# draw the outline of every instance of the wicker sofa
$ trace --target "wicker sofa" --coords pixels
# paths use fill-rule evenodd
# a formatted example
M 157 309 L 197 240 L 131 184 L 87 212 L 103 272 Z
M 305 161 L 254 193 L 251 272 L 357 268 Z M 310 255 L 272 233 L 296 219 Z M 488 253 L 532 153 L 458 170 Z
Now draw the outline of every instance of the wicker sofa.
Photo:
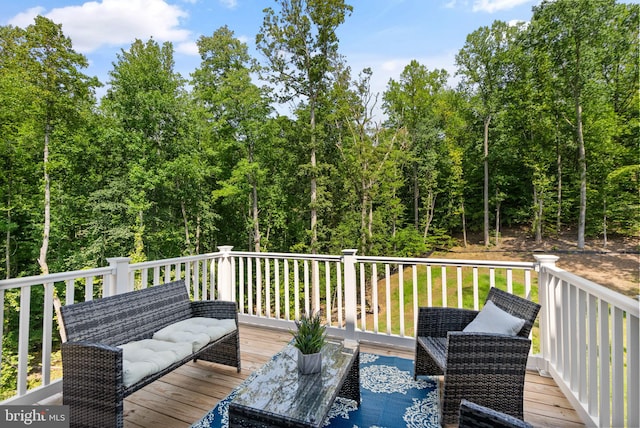
M 189 361 L 199 359 L 235 367 L 240 371 L 240 353 L 236 303 L 226 301 L 190 301 L 184 280 L 165 284 L 95 300 L 61 306 L 58 312 L 62 338 L 63 390 L 63 403 L 70 406 L 71 427 L 123 427 L 123 399 L 129 395 Z

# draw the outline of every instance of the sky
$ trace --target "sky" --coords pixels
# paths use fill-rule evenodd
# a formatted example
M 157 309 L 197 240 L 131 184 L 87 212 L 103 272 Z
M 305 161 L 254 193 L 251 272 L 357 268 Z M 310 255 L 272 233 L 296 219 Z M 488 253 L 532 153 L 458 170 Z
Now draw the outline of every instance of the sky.
M 146 41 L 151 37 L 159 43 L 172 42 L 175 52 L 175 71 L 187 78 L 200 64 L 196 43 L 200 36 L 210 36 L 219 28 L 226 25 L 237 37 L 248 45 L 250 54 L 262 62 L 264 56 L 255 49 L 255 36 L 259 33 L 264 15 L 263 10 L 268 7 L 277 8 L 275 0 L 0 0 L 0 25 L 26 26 L 33 24 L 35 16 L 42 15 L 62 25 L 63 33 L 72 39 L 74 49 L 87 57 L 90 66 L 82 71 L 108 85 L 109 73 L 117 59 L 117 54 L 128 50 L 135 39 Z M 351 67 L 354 79 L 365 66 L 372 68 L 371 90 L 381 95 L 390 79 L 398 80 L 403 68 L 414 59 L 431 70 L 444 68 L 453 76 L 450 83 L 455 84 L 455 55 L 464 45 L 467 35 L 483 26 L 490 26 L 495 19 L 510 22 L 531 20 L 533 6 L 539 4 L 541 0 L 346 0 L 353 8 L 353 12 L 338 29 L 339 50 Z M 106 92 L 105 87 L 97 91 L 98 98 Z

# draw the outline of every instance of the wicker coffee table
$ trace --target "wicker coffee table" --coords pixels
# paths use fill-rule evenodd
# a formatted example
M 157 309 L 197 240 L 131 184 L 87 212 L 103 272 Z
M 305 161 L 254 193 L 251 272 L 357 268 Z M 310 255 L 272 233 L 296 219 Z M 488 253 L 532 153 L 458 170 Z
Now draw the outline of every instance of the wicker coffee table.
M 345 347 L 342 342 L 327 342 L 322 351 L 322 373 L 307 375 L 300 375 L 297 368 L 297 349 L 289 344 L 275 357 L 260 369 L 254 379 L 241 389 L 229 405 L 229 427 L 321 427 L 336 397 L 339 396 L 360 402 L 359 373 L 359 348 L 357 344 L 353 347 Z

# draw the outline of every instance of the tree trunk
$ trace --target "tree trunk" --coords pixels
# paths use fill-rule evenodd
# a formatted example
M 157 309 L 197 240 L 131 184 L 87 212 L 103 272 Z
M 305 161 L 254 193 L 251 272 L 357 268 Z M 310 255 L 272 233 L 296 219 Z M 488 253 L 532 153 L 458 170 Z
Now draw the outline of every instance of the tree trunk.
M 603 204 L 603 248 L 607 248 L 607 207 L 606 198 Z
M 488 145 L 489 127 L 491 119 L 491 115 L 488 115 L 484 121 L 484 185 L 483 189 L 484 203 L 484 239 L 485 247 L 489 247 L 489 200 L 488 196 L 489 186 L 489 176 L 488 153 Z
M 310 100 L 310 116 L 311 138 L 311 151 L 310 155 L 311 169 L 311 182 L 310 205 L 310 220 L 311 236 L 310 249 L 312 254 L 317 254 L 317 190 L 316 167 L 316 149 L 315 142 L 316 144 L 315 127 L 315 109 L 314 100 Z
M 49 273 L 47 261 L 47 257 L 50 233 L 50 177 L 48 171 L 49 140 L 50 138 L 50 126 L 47 122 L 45 129 L 43 157 L 44 181 L 44 215 L 43 236 L 42 247 L 41 245 L 38 262 L 41 269 L 41 273 L 45 275 Z
M 371 201 L 369 201 L 368 204 L 368 232 L 367 251 L 363 255 L 367 254 L 371 254 L 372 245 L 372 241 L 373 219 L 373 205 Z
M 538 195 L 537 188 L 538 187 L 534 186 L 533 193 L 534 201 L 534 225 L 535 243 L 538 244 L 542 242 L 541 235 L 542 211 L 542 202 Z
M 462 218 L 462 223 L 463 239 L 464 247 L 467 247 L 468 243 L 467 244 L 466 224 L 466 220 L 464 207 L 464 203 L 462 200 L 461 206 L 462 214 L 461 212 Z
M 188 228 L 188 223 L 185 205 L 183 200 L 181 200 L 181 210 L 183 218 L 185 237 L 185 244 L 189 255 L 193 255 L 192 248 L 191 250 L 190 236 Z
M 427 209 L 427 217 L 425 222 L 425 226 L 423 234 L 423 239 L 425 242 L 428 235 L 429 229 L 435 213 L 435 197 L 433 194 L 433 190 L 430 189 L 428 199 L 429 203 Z
M 562 164 L 560 151 L 559 144 L 557 144 L 557 175 L 558 179 L 557 192 L 557 202 L 556 225 L 556 233 L 560 235 L 562 224 L 561 220 L 562 212 Z
M 367 220 L 367 200 L 364 179 L 361 182 L 361 190 L 362 194 L 361 201 L 361 219 L 360 242 L 360 250 L 364 253 L 366 249 L 367 238 L 366 233 L 368 227 Z
M 586 177 L 587 171 L 583 131 L 582 120 L 582 107 L 580 103 L 580 99 L 579 94 L 576 94 L 576 123 L 578 143 L 580 176 L 580 203 L 579 210 L 578 233 L 578 249 L 583 249 L 585 242 L 586 205 Z
M 495 233 L 495 246 L 499 246 L 500 221 L 500 214 L 501 202 L 499 198 L 496 198 L 496 212 Z
M 419 200 L 420 194 L 418 182 L 418 177 L 417 166 L 414 162 L 413 173 L 414 197 L 414 226 L 417 232 L 419 229 Z
M 5 245 L 5 267 L 6 271 L 5 274 L 5 278 L 8 279 L 11 277 L 10 271 L 11 265 L 10 257 L 11 251 L 10 240 L 11 242 L 11 194 L 9 193 L 7 201 L 7 225 Z M 11 184 L 10 183 L 8 187 L 10 192 L 11 190 Z
M 196 240 L 195 247 L 195 254 L 199 254 L 200 245 L 201 225 L 201 219 L 200 215 L 198 215 L 196 221 L 196 227 L 195 242 Z
M 252 214 L 254 229 L 254 252 L 261 252 L 261 237 L 259 223 L 258 197 L 257 192 L 257 186 L 254 181 L 252 188 Z

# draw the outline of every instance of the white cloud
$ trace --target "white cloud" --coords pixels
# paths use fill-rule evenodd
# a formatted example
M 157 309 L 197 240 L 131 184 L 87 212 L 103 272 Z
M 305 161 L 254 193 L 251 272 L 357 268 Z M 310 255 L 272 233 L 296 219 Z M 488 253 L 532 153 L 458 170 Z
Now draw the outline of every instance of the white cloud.
M 237 0 L 219 0 L 221 4 L 225 7 L 229 9 L 235 9 L 237 6 Z
M 41 15 L 46 9 L 42 7 L 34 7 L 20 13 L 11 19 L 7 24 L 17 27 L 24 28 L 34 23 L 34 19 L 37 15 Z
M 515 7 L 521 4 L 529 2 L 531 0 L 474 0 L 473 7 L 473 11 L 477 12 L 481 11 L 491 13 L 502 10 L 507 10 Z
M 24 27 L 33 23 L 33 19 L 36 15 L 41 14 L 62 26 L 64 34 L 72 39 L 74 47 L 77 51 L 85 54 L 96 50 L 103 46 L 127 46 L 136 39 L 146 40 L 152 37 L 159 42 L 169 41 L 176 43 L 183 43 L 188 42 L 192 35 L 190 31 L 180 27 L 181 21 L 189 15 L 178 6 L 169 4 L 163 0 L 103 0 L 87 2 L 79 6 L 71 6 L 53 9 L 44 14 L 44 8 L 33 8 L 18 15 L 11 20 L 10 24 Z
M 193 41 L 189 41 L 187 42 L 179 43 L 173 47 L 177 53 L 179 53 L 191 56 L 198 56 L 199 54 L 197 43 Z

